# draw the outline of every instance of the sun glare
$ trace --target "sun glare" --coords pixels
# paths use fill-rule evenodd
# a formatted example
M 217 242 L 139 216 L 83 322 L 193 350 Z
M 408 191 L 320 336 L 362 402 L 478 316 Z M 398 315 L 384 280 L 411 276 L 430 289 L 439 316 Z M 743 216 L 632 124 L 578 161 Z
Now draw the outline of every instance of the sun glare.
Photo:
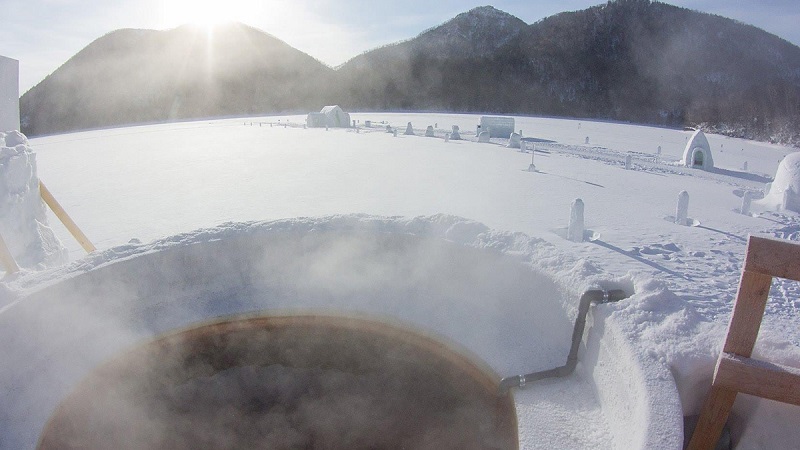
M 200 1 L 194 0 L 164 0 L 163 5 L 163 22 L 169 26 L 176 26 L 184 24 L 191 24 L 206 27 L 212 27 L 224 23 L 236 21 L 244 21 L 260 12 L 262 8 L 262 2 L 255 0 Z

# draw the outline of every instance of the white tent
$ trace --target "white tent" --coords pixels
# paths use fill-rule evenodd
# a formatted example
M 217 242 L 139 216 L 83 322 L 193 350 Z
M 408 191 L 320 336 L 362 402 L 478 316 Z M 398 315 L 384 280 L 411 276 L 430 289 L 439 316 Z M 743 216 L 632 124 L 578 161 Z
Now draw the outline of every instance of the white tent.
M 707 139 L 701 130 L 696 130 L 688 141 L 685 148 L 682 160 L 685 166 L 704 169 L 710 169 L 714 167 L 710 146 Z

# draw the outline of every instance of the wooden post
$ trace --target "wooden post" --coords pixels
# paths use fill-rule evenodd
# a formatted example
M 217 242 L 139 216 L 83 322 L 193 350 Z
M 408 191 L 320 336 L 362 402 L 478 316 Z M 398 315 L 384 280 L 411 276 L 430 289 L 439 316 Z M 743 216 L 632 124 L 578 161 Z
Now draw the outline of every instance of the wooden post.
M 800 281 L 800 245 L 791 242 L 750 236 L 744 266 L 723 350 L 720 354 L 713 377 L 711 388 L 702 408 L 700 416 L 687 450 L 699 450 L 712 449 L 716 444 L 738 393 L 740 392 L 786 403 L 800 405 L 800 370 L 753 359 L 751 355 L 761 324 L 773 276 Z
M 97 249 L 95 247 L 77 225 L 70 217 L 42 182 L 40 181 L 39 185 L 40 189 L 41 197 L 54 213 L 61 221 L 76 240 L 77 240 L 87 253 L 91 253 Z
M 0 260 L 5 268 L 7 273 L 12 274 L 18 272 L 20 269 L 10 252 L 4 240 L 0 234 Z

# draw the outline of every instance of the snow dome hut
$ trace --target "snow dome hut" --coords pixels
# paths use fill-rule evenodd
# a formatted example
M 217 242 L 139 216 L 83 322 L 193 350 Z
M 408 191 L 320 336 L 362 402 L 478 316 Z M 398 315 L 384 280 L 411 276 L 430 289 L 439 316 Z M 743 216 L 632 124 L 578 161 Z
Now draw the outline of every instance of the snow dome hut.
M 342 110 L 342 108 L 337 105 L 330 106 L 326 106 L 318 113 L 313 112 L 308 114 L 306 121 L 306 125 L 310 128 L 331 127 L 339 128 L 343 127 L 345 128 L 350 127 L 351 122 L 350 115 Z
M 513 117 L 482 116 L 480 119 L 480 123 L 477 127 L 476 134 L 480 135 L 481 132 L 489 132 L 489 138 L 502 138 L 507 139 L 514 131 L 515 123 Z
M 710 146 L 707 139 L 701 130 L 696 130 L 692 135 L 685 148 L 682 160 L 685 167 L 690 167 L 704 169 L 710 169 L 714 167 Z
M 2 56 L 0 56 L 0 131 L 11 131 L 20 129 L 19 94 L 19 61 Z
M 794 152 L 786 156 L 781 162 L 776 172 L 775 178 L 767 195 L 760 203 L 771 209 L 782 209 L 800 212 L 800 152 Z

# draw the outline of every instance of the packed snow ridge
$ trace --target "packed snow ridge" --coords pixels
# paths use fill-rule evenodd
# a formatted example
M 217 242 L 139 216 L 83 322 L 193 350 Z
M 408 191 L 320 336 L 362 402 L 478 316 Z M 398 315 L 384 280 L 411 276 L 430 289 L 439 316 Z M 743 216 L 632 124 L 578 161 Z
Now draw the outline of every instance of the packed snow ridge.
M 0 233 L 16 262 L 23 267 L 41 268 L 65 263 L 68 259 L 68 252 L 48 226 L 45 206 L 41 199 L 36 164 L 36 156 L 28 144 L 27 138 L 16 130 L 5 133 L 0 131 Z

